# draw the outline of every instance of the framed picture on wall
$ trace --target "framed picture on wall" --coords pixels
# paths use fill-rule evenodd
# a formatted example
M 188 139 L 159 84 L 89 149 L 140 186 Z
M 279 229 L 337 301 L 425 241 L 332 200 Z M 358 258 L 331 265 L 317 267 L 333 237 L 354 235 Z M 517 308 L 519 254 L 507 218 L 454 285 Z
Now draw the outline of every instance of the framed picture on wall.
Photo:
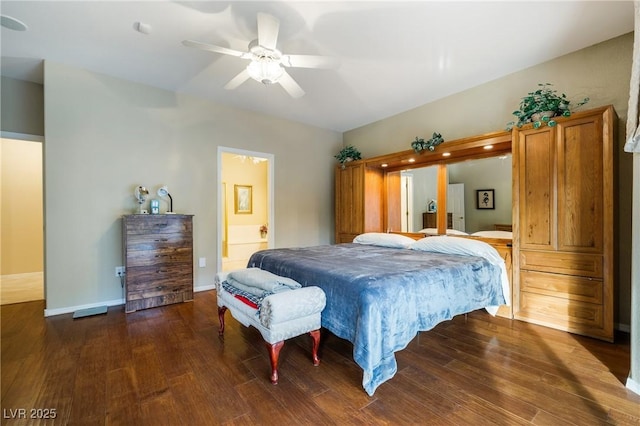
M 234 185 L 235 199 L 235 214 L 252 214 L 252 186 L 248 185 Z
M 484 189 L 482 190 L 476 190 L 476 197 L 477 209 L 495 209 L 494 194 L 494 189 Z

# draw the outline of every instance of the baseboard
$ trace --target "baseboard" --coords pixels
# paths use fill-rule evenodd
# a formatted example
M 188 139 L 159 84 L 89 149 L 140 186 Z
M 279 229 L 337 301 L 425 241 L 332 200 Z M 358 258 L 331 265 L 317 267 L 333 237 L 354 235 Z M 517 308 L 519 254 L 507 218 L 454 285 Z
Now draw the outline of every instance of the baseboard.
M 21 140 L 25 141 L 40 142 L 45 142 L 44 136 L 40 135 L 29 134 L 3 131 L 0 131 L 0 137 L 7 139 Z
M 212 285 L 207 285 L 194 287 L 194 292 L 198 292 L 210 290 L 214 290 L 216 289 L 216 285 L 214 284 Z
M 85 309 L 93 308 L 106 305 L 111 306 L 124 305 L 125 302 L 124 299 L 115 299 L 117 300 L 106 301 L 74 306 L 52 309 L 44 309 L 44 316 L 46 317 L 64 314 L 72 313 L 78 310 Z
M 617 323 L 614 326 L 615 329 L 626 333 L 630 333 L 631 331 L 630 325 Z
M 640 395 L 640 382 L 638 382 L 634 380 L 629 377 L 627 380 L 626 385 L 627 388 L 633 392 L 639 395 Z
M 125 298 L 108 301 L 99 302 L 88 304 L 67 307 L 52 309 L 44 309 L 44 316 L 46 317 L 70 313 L 72 313 L 78 310 L 85 309 L 93 308 L 106 305 L 109 306 L 125 305 Z M 216 288 L 215 283 L 211 285 L 206 285 L 202 286 L 194 287 L 194 292 L 198 292 L 210 290 L 214 290 Z

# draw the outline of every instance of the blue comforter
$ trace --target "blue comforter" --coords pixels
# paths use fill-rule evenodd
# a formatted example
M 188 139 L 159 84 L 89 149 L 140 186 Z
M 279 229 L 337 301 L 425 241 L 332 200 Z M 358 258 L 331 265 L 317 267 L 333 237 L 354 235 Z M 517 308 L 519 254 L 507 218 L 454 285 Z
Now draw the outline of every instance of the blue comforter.
M 355 244 L 337 244 L 339 245 L 264 250 L 255 253 L 249 261 L 248 267 L 257 267 L 295 280 L 304 286 L 314 285 L 323 288 L 328 301 L 322 315 L 322 326 L 337 336 L 348 340 L 354 344 L 354 360 L 363 370 L 363 388 L 371 396 L 378 386 L 395 375 L 397 366 L 394 352 L 405 348 L 418 332 L 432 329 L 439 323 L 454 316 L 492 305 L 505 304 L 500 279 L 500 268 L 480 257 L 422 252 L 410 250 Z

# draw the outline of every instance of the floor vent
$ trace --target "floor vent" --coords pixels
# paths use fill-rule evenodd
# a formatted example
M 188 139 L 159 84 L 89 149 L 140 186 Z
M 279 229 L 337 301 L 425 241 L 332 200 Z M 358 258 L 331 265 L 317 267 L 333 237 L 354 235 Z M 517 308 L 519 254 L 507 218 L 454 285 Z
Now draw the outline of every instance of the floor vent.
M 97 307 L 82 309 L 74 312 L 73 317 L 73 319 L 79 318 L 107 313 L 107 306 L 99 306 Z

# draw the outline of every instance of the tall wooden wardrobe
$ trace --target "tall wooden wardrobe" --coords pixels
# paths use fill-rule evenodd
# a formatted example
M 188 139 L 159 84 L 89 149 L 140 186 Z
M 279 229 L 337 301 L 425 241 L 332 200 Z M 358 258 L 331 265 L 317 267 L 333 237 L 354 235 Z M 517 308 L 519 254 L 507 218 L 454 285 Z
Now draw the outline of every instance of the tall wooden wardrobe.
M 367 232 L 383 232 L 383 191 L 384 175 L 382 169 L 369 168 L 365 166 L 364 161 L 348 162 L 342 167 L 336 167 L 335 178 L 335 192 L 336 196 L 335 209 L 335 224 L 336 234 L 335 239 L 336 243 L 350 243 L 357 235 Z
M 615 111 L 610 106 L 574 114 L 567 119 L 557 119 L 557 126 L 534 129 L 529 125 L 513 131 L 513 140 L 514 296 L 514 318 L 608 341 L 613 341 L 614 243 L 614 168 L 613 162 L 614 134 L 617 118 Z

